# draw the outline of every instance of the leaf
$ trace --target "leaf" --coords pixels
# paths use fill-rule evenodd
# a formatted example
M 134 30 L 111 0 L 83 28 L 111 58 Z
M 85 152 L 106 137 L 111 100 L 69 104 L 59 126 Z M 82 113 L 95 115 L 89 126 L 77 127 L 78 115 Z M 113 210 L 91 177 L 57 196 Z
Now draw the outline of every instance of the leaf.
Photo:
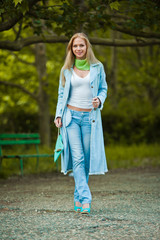
M 18 3 L 20 3 L 20 5 L 23 0 L 14 0 L 15 5 L 16 7 Z
M 6 11 L 4 9 L 0 9 L 0 17 L 1 15 L 2 14 Z
M 109 4 L 112 11 L 114 9 L 118 11 L 119 9 L 120 3 L 118 1 L 114 1 L 116 2 L 113 2 Z
M 20 9 L 23 14 L 24 16 L 28 10 L 29 12 L 29 8 L 28 3 L 27 1 L 23 1 L 20 7 Z

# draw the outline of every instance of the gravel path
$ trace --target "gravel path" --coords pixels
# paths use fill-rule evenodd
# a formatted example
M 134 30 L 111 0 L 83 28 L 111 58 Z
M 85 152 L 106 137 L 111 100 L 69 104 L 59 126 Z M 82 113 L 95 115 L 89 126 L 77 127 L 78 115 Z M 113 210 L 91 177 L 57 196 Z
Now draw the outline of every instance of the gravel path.
M 5 180 L 0 180 L 0 239 L 6 240 L 15 239 L 23 239 L 27 240 L 34 239 L 42 239 L 46 240 L 63 239 L 101 239 L 114 240 L 121 239 L 126 240 L 135 239 L 146 240 L 151 239 L 160 240 L 160 197 L 160 169 L 135 169 L 133 170 L 123 170 L 111 171 L 104 176 L 90 176 L 90 181 L 89 183 L 93 198 L 91 212 L 90 216 L 78 214 L 73 212 L 73 201 L 74 181 L 72 177 L 64 176 L 61 174 L 54 174 L 35 176 L 25 176 L 24 178 L 16 177 Z

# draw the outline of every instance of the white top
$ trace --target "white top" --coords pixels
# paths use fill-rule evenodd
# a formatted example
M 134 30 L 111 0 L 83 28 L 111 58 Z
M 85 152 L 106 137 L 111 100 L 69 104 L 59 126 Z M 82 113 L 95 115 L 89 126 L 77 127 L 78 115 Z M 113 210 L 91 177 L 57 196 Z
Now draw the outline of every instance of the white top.
M 79 77 L 75 72 L 74 70 L 71 79 L 71 86 L 70 93 L 69 97 L 68 104 L 72 106 L 81 108 L 90 109 L 92 108 L 92 98 L 93 98 L 90 85 L 90 73 L 89 71 L 88 75 L 83 78 Z

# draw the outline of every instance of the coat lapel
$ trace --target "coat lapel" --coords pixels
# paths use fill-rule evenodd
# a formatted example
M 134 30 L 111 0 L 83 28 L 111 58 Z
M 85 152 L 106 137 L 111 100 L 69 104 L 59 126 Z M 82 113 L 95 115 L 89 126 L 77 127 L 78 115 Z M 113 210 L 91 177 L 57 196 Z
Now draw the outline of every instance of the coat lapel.
M 100 63 L 95 63 L 97 64 L 91 64 L 90 67 L 90 78 L 91 76 L 90 82 L 92 86 L 93 81 L 97 78 L 97 67 L 96 66 Z

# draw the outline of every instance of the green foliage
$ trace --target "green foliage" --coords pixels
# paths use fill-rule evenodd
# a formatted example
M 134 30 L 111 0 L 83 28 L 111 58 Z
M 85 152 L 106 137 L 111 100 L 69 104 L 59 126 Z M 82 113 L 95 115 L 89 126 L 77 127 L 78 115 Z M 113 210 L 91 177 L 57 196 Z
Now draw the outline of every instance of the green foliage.
M 129 146 L 117 145 L 108 145 L 106 148 L 106 155 L 109 169 L 124 168 L 143 167 L 160 167 L 160 148 L 159 144 L 154 144 L 150 145 L 142 144 L 136 145 L 134 144 Z
M 55 172 L 56 170 L 56 164 L 54 163 L 54 159 L 50 157 L 46 158 L 40 158 L 39 161 L 39 166 L 37 170 L 36 165 L 37 158 L 27 158 L 23 160 L 24 172 L 24 174 L 34 174 L 48 172 Z M 21 175 L 20 166 L 20 161 L 17 159 L 3 159 L 2 164 L 0 171 L 0 178 L 5 178 L 15 174 L 16 175 Z M 20 147 L 14 146 L 11 146 L 3 148 L 3 154 L 10 154 L 12 155 L 13 153 L 18 155 L 19 154 L 36 154 L 36 151 L 35 146 L 24 146 Z M 54 154 L 53 153 L 54 146 L 50 149 L 46 147 L 42 146 L 38 149 L 40 149 L 40 154 L 46 153 L 50 154 Z
M 104 105 L 102 113 L 103 126 L 105 141 L 106 145 L 117 143 L 125 144 L 142 143 L 140 142 L 147 143 L 160 142 L 160 130 L 158 126 L 160 125 L 160 79 L 159 66 L 160 62 L 159 47 L 131 48 L 117 48 L 118 56 L 116 86 L 116 90 L 112 90 L 112 76 L 110 76 L 111 62 L 111 48 L 96 46 L 94 48 L 96 55 L 103 63 L 107 74 L 108 90 L 108 97 Z M 100 34 L 99 30 L 98 34 Z
M 160 62 L 159 47 L 147 47 L 142 49 L 138 48 L 133 49 L 129 48 L 118 48 L 118 70 L 116 87 L 117 89 L 114 94 L 111 84 L 112 80 L 109 74 L 111 70 L 111 48 L 97 46 L 93 48 L 98 59 L 103 62 L 107 74 L 108 90 L 108 96 L 102 112 L 104 135 L 106 144 L 117 143 L 129 144 L 145 142 L 146 143 L 160 142 L 160 131 L 159 127 L 160 123 L 160 80 L 159 66 Z M 0 132 L 37 132 L 39 119 L 37 102 L 29 95 L 16 88 L 0 85 L 0 119 L 1 125 Z M 25 88 L 32 93 L 36 95 L 38 91 L 39 85 L 36 69 L 34 63 L 35 61 L 33 52 L 34 48 L 25 48 L 18 54 L 14 54 L 8 51 L 1 51 L 0 58 L 1 61 L 0 66 L 1 70 L 0 75 L 1 80 L 17 84 Z M 50 99 L 49 103 L 50 105 L 51 120 L 50 118 L 52 141 L 54 141 L 57 134 L 53 122 L 57 102 L 59 78 L 59 73 L 64 61 L 66 44 L 47 44 L 47 68 L 46 91 Z M 110 33 L 99 30 L 96 34 L 100 37 L 105 34 L 106 38 Z
M 129 146 L 119 145 L 108 145 L 106 148 L 106 156 L 109 170 L 120 168 L 145 167 L 160 167 L 160 146 L 157 144 L 149 144 L 151 145 L 142 144 L 136 145 L 134 144 Z M 56 172 L 56 165 L 53 160 L 53 158 L 40 158 L 39 163 L 39 167 L 36 171 L 36 159 L 35 158 L 31 159 L 24 159 L 24 174 L 33 174 L 49 172 Z M 4 159 L 2 163 L 2 167 L 0 170 L 0 178 L 7 178 L 13 175 L 20 175 L 20 165 L 19 160 L 15 159 Z M 11 154 L 14 152 L 16 154 L 22 153 L 29 154 L 36 152 L 34 147 L 29 147 L 20 148 L 14 147 L 10 148 L 10 147 L 5 149 L 4 153 Z M 54 145 L 51 149 L 44 147 L 40 147 L 40 153 L 46 153 L 50 154 L 53 153 Z M 58 161 L 59 167 L 60 171 L 60 158 Z
M 117 1 L 115 1 L 109 4 L 112 11 L 114 9 L 118 11 L 119 9 L 120 3 Z
M 108 97 L 102 112 L 104 135 L 106 144 L 120 144 L 149 143 L 160 142 L 160 76 L 159 69 L 160 61 L 159 46 L 153 46 L 142 48 L 117 48 L 118 53 L 117 60 L 117 68 L 116 89 L 113 89 L 111 71 L 113 71 L 111 63 L 112 61 L 112 50 L 108 47 L 94 46 L 95 55 L 104 64 L 107 75 L 108 89 Z M 55 33 L 61 35 L 71 36 L 75 31 L 83 30 L 93 37 L 110 38 L 111 34 L 110 30 L 114 27 L 119 26 L 112 16 L 118 13 L 126 18 L 119 21 L 120 26 L 132 30 L 150 32 L 148 31 L 158 32 L 160 24 L 160 6 L 157 1 L 142 1 L 138 0 L 122 1 L 116 1 L 88 0 L 84 1 L 84 6 L 79 5 L 76 1 L 46 1 L 48 2 L 40 1 L 34 5 L 30 11 L 29 7 L 30 1 L 15 1 L 7 0 L 0 3 L 0 24 L 17 16 L 23 16 L 14 27 L 9 30 L 0 33 L 1 39 L 13 41 L 20 39 L 42 34 L 45 39 L 45 34 Z M 0 84 L 0 132 L 38 132 L 38 127 L 39 115 L 38 102 L 30 95 L 18 88 Z M 34 46 L 24 48 L 18 53 L 0 50 L 0 80 L 9 83 L 16 84 L 37 96 L 39 89 L 39 83 L 35 63 Z M 43 80 L 45 83 L 45 90 L 50 99 L 49 104 L 51 116 L 50 120 L 52 136 L 52 144 L 55 140 L 57 135 L 57 131 L 53 123 L 57 100 L 57 96 L 60 70 L 64 61 L 66 44 L 46 44 L 47 48 L 47 76 Z M 120 38 L 129 40 L 131 37 L 121 33 Z
M 13 0 L 15 4 L 15 7 L 19 2 L 21 4 L 23 0 Z
M 4 85 L 0 84 L 0 102 L 1 100 L 0 109 L 0 132 L 28 132 L 26 133 L 35 132 L 39 132 L 39 111 L 38 98 L 36 100 L 30 95 L 18 88 L 12 86 Z M 38 97 L 39 88 L 39 81 L 37 72 L 35 62 L 34 48 L 24 48 L 19 54 L 8 51 L 4 51 L 0 50 L 0 66 L 1 70 L 0 75 L 0 80 L 6 83 L 11 84 L 16 84 L 29 92 L 34 95 Z M 64 59 L 65 49 L 66 46 L 63 44 L 49 44 L 46 46 L 47 56 L 47 77 L 43 80 L 45 83 L 45 90 L 48 95 L 50 99 L 49 104 L 50 114 L 51 138 L 52 142 L 54 141 L 57 135 L 57 131 L 53 123 L 57 100 L 58 93 L 59 75 Z
M 0 7 L 0 24 L 9 19 L 15 18 L 17 16 L 21 16 L 18 22 L 15 26 L 17 29 L 22 23 L 22 27 L 20 27 L 20 34 L 25 34 L 28 30 L 37 35 L 46 34 L 50 31 L 48 30 L 52 31 L 58 35 L 63 35 L 70 36 L 77 31 L 82 31 L 90 33 L 99 29 L 104 31 L 108 29 L 114 29 L 115 26 L 119 26 L 119 22 L 111 16 L 117 13 L 123 16 L 120 22 L 120 26 L 126 28 L 130 30 L 142 30 L 147 31 L 159 32 L 160 28 L 160 6 L 158 1 L 154 1 L 146 0 L 143 1 L 139 0 L 120 1 L 100 0 L 85 0 L 82 4 L 77 1 L 72 1 L 62 0 L 58 1 L 54 0 L 46 1 L 37 1 L 33 6 L 31 5 L 32 1 L 24 0 L 7 0 L 1 2 Z

